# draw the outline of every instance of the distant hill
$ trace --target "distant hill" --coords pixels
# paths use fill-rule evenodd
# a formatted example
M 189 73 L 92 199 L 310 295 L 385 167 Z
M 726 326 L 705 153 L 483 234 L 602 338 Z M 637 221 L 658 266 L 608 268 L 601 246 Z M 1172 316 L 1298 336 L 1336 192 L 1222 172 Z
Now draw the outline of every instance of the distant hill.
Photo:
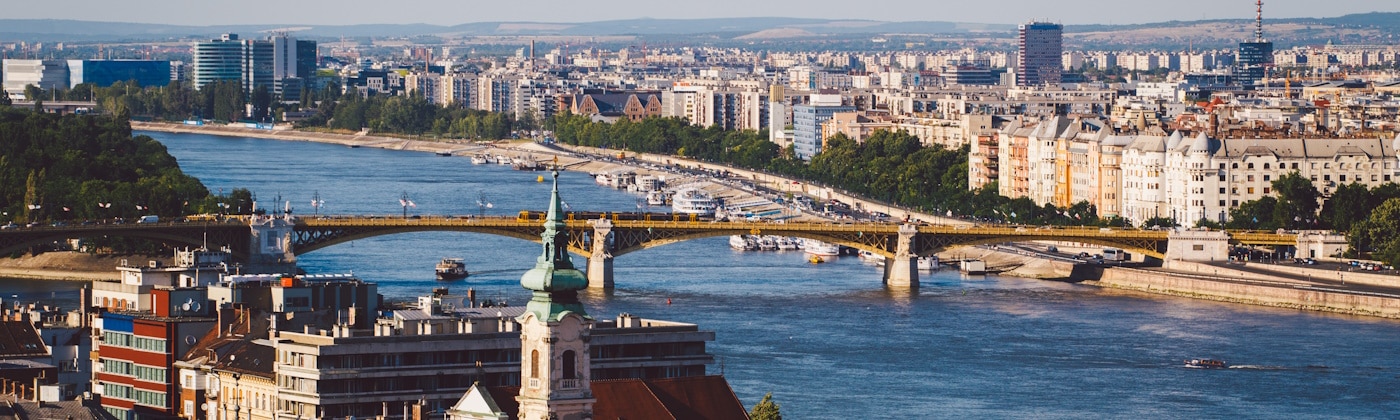
M 608 36 L 612 35 L 653 36 L 703 36 L 723 40 L 744 40 L 789 38 L 794 34 L 819 38 L 861 37 L 874 34 L 935 35 L 974 35 L 990 33 L 1005 36 L 1015 31 L 1016 25 L 929 21 L 887 22 L 881 21 L 754 17 L 750 18 L 685 19 L 635 19 L 572 23 L 528 22 L 477 22 L 449 26 L 422 24 L 309 25 L 291 24 L 196 26 L 45 19 L 0 19 L 0 41 L 21 40 L 44 41 L 143 41 L 211 38 L 223 33 L 240 33 L 246 37 L 283 28 L 296 28 L 299 36 L 314 38 L 339 38 L 439 36 L 448 37 L 483 36 Z M 1252 19 L 1176 21 L 1127 25 L 1069 25 L 1065 28 L 1070 45 L 1106 45 L 1144 43 L 1152 46 L 1194 42 L 1225 44 L 1252 32 Z M 1325 18 L 1266 19 L 1266 35 L 1272 39 L 1299 44 L 1334 39 L 1340 42 L 1365 42 L 1400 34 L 1400 12 L 1373 12 Z

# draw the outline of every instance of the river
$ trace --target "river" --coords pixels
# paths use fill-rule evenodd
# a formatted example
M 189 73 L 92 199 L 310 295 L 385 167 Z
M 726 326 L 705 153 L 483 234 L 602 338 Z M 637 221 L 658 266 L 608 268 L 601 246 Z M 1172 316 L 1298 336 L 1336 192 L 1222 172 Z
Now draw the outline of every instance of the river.
M 603 319 L 625 311 L 638 316 L 695 323 L 718 334 L 709 351 L 718 357 L 710 373 L 723 372 L 746 407 L 770 391 L 788 419 L 1025 417 L 1072 418 L 1389 417 L 1400 410 L 1400 360 L 1391 353 L 1400 345 L 1400 325 L 1394 321 L 1125 293 L 1074 284 L 989 276 L 966 277 L 950 271 L 923 274 L 922 287 L 912 293 L 885 290 L 878 269 L 846 256 L 830 264 L 808 265 L 800 253 L 730 251 L 724 238 L 709 238 L 630 253 L 615 260 L 616 291 L 583 296 L 590 315 Z M 535 181 L 538 174 L 517 172 L 503 166 L 473 166 L 465 158 L 322 144 L 180 134 L 148 133 L 166 145 L 184 169 L 216 192 L 242 187 L 254 190 L 261 206 L 274 206 L 279 196 L 299 214 L 310 214 L 313 194 L 326 201 L 320 212 L 339 214 L 401 214 L 400 197 L 406 193 L 415 204 L 409 214 L 507 214 L 546 207 L 549 185 Z M 377 283 L 386 299 L 409 299 L 439 285 L 432 277 L 432 265 L 442 257 L 465 257 L 473 276 L 451 285 L 455 293 L 472 286 L 482 298 L 523 303 L 528 297 L 517 281 L 540 252 L 539 245 L 509 238 L 467 233 L 411 233 L 361 240 L 302 255 L 299 263 L 310 273 L 350 272 Z M 638 196 L 595 186 L 586 173 L 564 172 L 560 179 L 562 197 L 575 210 L 633 210 Z M 1183 369 L 1183 358 L 1218 358 L 1242 368 L 1222 370 Z M 21 300 L 58 296 L 74 286 L 57 284 L 22 290 Z M 0 282 L 0 291 L 16 289 L 25 282 Z M 483 194 L 493 209 L 476 205 Z

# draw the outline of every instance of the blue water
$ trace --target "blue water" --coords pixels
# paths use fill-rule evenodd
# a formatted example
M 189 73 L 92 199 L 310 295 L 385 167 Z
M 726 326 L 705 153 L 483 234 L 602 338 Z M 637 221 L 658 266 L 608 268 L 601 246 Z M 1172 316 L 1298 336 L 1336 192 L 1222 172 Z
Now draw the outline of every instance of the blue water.
M 925 273 L 922 287 L 913 293 L 885 290 L 878 269 L 848 257 L 822 265 L 807 264 L 800 253 L 745 253 L 729 250 L 725 238 L 709 238 L 630 253 L 616 259 L 617 290 L 608 294 L 593 292 L 583 297 L 591 315 L 606 319 L 624 311 L 645 317 L 695 323 L 718 334 L 709 349 L 719 360 L 710 372 L 725 374 L 741 401 L 750 407 L 769 391 L 791 419 L 880 418 L 1238 418 L 1388 418 L 1400 411 L 1400 359 L 1392 355 L 1400 345 L 1400 322 L 1116 292 L 1080 285 L 1002 277 L 964 277 L 954 272 Z M 309 143 L 150 133 L 165 144 L 185 169 L 215 191 L 243 187 L 253 189 L 262 205 L 280 195 L 304 215 L 315 192 L 327 203 L 321 211 L 339 214 L 400 214 L 398 198 L 407 191 L 419 214 L 476 214 L 482 192 L 494 206 L 491 215 L 545 207 L 549 184 L 536 183 L 536 173 L 520 173 L 498 165 L 473 166 L 464 158 Z M 523 303 L 528 297 L 517 281 L 539 253 L 539 245 L 509 238 L 467 233 L 413 233 L 361 240 L 303 255 L 299 263 L 311 273 L 351 272 L 376 282 L 387 299 L 408 299 L 436 287 L 431 267 L 441 257 L 464 257 L 474 275 L 450 286 L 459 291 L 472 286 L 481 297 Z M 586 174 L 567 172 L 561 176 L 562 197 L 577 210 L 634 210 L 637 196 L 595 186 Z M 1222 370 L 1181 369 L 1186 358 L 1218 358 L 1246 368 Z M 73 286 L 46 284 L 49 289 L 21 290 L 22 297 L 38 299 Z M 0 281 L 0 297 L 4 298 L 28 282 Z

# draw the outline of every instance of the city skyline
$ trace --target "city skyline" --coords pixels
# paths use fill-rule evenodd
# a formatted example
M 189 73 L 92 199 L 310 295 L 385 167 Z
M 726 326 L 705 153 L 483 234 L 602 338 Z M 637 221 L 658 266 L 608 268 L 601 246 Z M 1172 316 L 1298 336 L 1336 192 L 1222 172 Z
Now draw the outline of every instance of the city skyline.
M 450 25 L 494 21 L 574 23 L 642 18 L 687 19 L 773 17 L 891 21 L 941 21 L 994 24 L 1015 24 L 1037 18 L 1069 25 L 1098 24 L 1137 24 L 1176 20 L 1249 19 L 1254 17 L 1254 1 L 1237 0 L 1238 5 L 1202 0 L 1183 0 L 1162 11 L 1153 4 L 1126 4 L 1108 9 L 1091 0 L 1044 2 L 1028 0 L 1003 0 L 994 7 L 936 4 L 906 0 L 884 1 L 872 6 L 855 9 L 835 1 L 802 2 L 782 0 L 759 3 L 719 0 L 699 10 L 679 2 L 645 2 L 638 0 L 613 0 L 585 3 L 532 0 L 505 5 L 474 5 L 460 14 L 450 12 L 458 3 L 440 0 L 422 0 L 398 8 L 376 8 L 374 3 L 361 0 L 346 0 L 330 10 L 318 3 L 291 3 L 251 0 L 234 9 L 210 3 L 190 3 L 165 0 L 132 0 L 118 3 L 89 0 L 75 0 L 59 11 L 47 3 L 21 3 L 7 7 L 8 19 L 68 19 L 98 21 L 190 25 L 292 24 L 303 25 L 421 24 Z M 1356 13 L 1400 11 L 1400 6 L 1373 0 L 1340 0 L 1319 11 L 1315 3 L 1298 0 L 1275 0 L 1264 4 L 1265 19 L 1339 16 Z M 422 13 L 426 10 L 442 10 L 448 13 Z M 374 14 L 362 13 L 373 8 Z

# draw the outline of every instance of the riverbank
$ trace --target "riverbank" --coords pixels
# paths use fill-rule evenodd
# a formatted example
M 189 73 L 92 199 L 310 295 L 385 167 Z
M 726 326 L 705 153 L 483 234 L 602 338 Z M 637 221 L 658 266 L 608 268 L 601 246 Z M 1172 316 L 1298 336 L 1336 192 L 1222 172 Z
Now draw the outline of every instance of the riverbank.
M 705 189 L 715 194 L 741 193 L 739 184 L 753 184 L 781 192 L 785 188 L 822 197 L 824 193 L 820 188 L 795 184 L 790 180 L 724 167 L 663 156 L 627 154 L 627 159 L 615 159 L 617 151 L 592 150 L 577 148 L 565 149 L 527 141 L 467 142 L 448 142 L 378 137 L 373 136 L 258 130 L 233 127 L 186 127 L 175 124 L 148 124 L 133 124 L 139 130 L 197 133 L 291 141 L 308 141 L 366 147 L 452 154 L 462 156 L 483 153 L 510 156 L 532 156 L 539 161 L 546 162 L 557 156 L 559 164 L 571 171 L 600 172 L 623 170 L 644 174 L 664 174 L 680 183 L 682 175 L 655 169 L 671 165 L 728 170 L 736 176 L 715 183 L 710 176 L 694 176 L 695 182 L 707 182 Z M 1105 288 L 1105 293 L 1117 293 L 1110 290 L 1131 290 L 1212 300 L 1340 313 L 1390 317 L 1383 309 L 1387 303 L 1363 302 L 1369 305 L 1379 305 L 1381 310 L 1360 308 L 1349 304 L 1311 304 L 1320 297 L 1312 295 L 1292 295 L 1274 290 L 1220 287 L 1214 289 L 1192 283 L 1153 283 L 1130 276 L 1105 280 L 1096 272 L 1102 269 L 1092 265 L 1076 265 L 1071 261 L 1045 259 L 1005 247 L 1004 253 L 984 248 L 958 248 L 943 252 L 943 259 L 978 258 L 988 262 L 988 266 L 1007 276 L 1066 281 L 1081 281 Z M 1233 284 L 1225 279 L 1192 278 L 1183 273 L 1155 272 L 1155 276 L 1170 278 L 1190 278 L 1194 281 Z M 869 209 L 882 210 L 875 202 L 850 200 Z M 930 215 L 910 215 L 924 221 L 943 222 Z M 1266 278 L 1265 274 L 1247 274 L 1253 278 Z M 726 202 L 737 202 L 739 198 L 726 196 Z M 1325 298 L 1341 303 L 1342 296 Z M 898 211 L 888 211 L 892 215 L 900 218 Z M 829 195 L 840 200 L 843 195 Z M 1250 297 L 1255 291 L 1260 296 Z
M 116 268 L 125 260 L 145 261 L 153 258 L 142 255 L 98 255 L 75 252 L 46 252 L 39 255 L 0 259 L 0 277 L 33 280 L 72 281 L 110 281 L 121 280 Z

